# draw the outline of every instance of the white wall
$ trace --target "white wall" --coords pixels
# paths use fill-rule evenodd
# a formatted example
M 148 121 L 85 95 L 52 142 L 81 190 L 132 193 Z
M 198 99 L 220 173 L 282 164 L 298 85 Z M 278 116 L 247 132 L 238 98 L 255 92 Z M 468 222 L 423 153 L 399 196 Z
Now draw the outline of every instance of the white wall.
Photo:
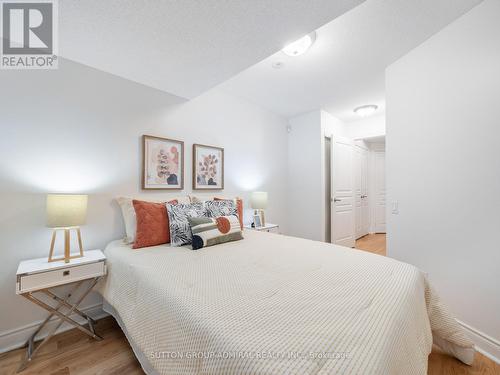
M 289 119 L 290 130 L 288 137 L 288 215 L 288 231 L 289 235 L 317 240 L 321 240 L 324 235 L 323 208 L 323 200 L 321 178 L 323 174 L 322 163 L 322 149 L 321 116 L 320 111 L 314 111 Z
M 288 234 L 299 237 L 321 241 L 325 241 L 325 182 L 324 137 L 339 136 L 345 136 L 345 130 L 343 122 L 323 110 L 317 110 L 289 119 L 290 130 L 288 138 Z
M 474 339 L 486 350 L 500 358 L 500 250 L 498 236 L 500 225 L 500 152 L 498 146 L 500 132 L 498 108 L 500 96 L 500 0 L 487 0 L 479 5 L 389 67 L 386 72 L 387 116 L 388 251 L 389 256 L 414 264 L 429 273 L 431 282 L 459 320 L 472 327 Z M 392 201 L 399 201 L 399 215 L 390 215 Z
M 287 120 L 215 89 L 187 103 L 171 95 L 62 59 L 58 71 L 0 71 L 0 206 L 0 253 L 0 350 L 26 336 L 31 324 L 45 316 L 42 310 L 15 294 L 15 274 L 19 260 L 47 256 L 51 231 L 45 227 L 45 195 L 49 192 L 89 192 L 88 224 L 82 228 L 85 248 L 102 248 L 111 240 L 123 237 L 124 231 L 119 210 L 113 198 L 119 195 L 140 195 L 157 198 L 166 193 L 140 192 L 141 134 L 149 134 L 185 140 L 185 194 L 191 191 L 191 145 L 195 142 L 225 147 L 225 195 L 241 195 L 248 200 L 250 190 L 269 191 L 269 209 L 265 212 L 269 221 L 280 224 L 282 231 L 286 231 Z M 83 306 L 88 306 L 100 302 L 94 295 Z M 27 330 L 16 330 L 27 324 Z
M 386 133 L 386 121 L 385 114 L 380 114 L 371 116 L 364 118 L 345 124 L 346 136 L 352 139 L 362 139 L 374 137 L 384 136 Z
M 345 123 L 340 120 L 324 110 L 320 110 L 321 124 L 323 135 L 328 137 L 339 136 L 344 137 L 348 137 L 347 131 Z

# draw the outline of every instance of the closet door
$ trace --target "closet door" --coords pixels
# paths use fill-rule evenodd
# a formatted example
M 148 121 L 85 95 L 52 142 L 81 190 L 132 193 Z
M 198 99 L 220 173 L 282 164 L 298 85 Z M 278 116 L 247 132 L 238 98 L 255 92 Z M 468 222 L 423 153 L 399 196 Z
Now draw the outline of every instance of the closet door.
M 374 200 L 374 218 L 373 223 L 374 227 L 374 231 L 378 233 L 386 233 L 386 214 L 385 210 L 386 204 L 385 171 L 385 151 L 375 151 L 374 154 L 374 191 L 375 195 Z
M 355 229 L 356 239 L 368 234 L 369 230 L 369 218 L 368 183 L 368 150 L 357 144 L 354 148 L 355 152 L 354 153 L 355 197 Z
M 356 239 L 363 236 L 362 231 L 362 168 L 362 149 L 358 146 L 354 146 L 354 176 L 355 198 L 355 234 Z
M 361 193 L 361 222 L 360 237 L 368 234 L 370 225 L 370 209 L 369 201 L 370 197 L 368 195 L 369 188 L 368 177 L 369 169 L 368 171 L 369 161 L 369 154 L 368 150 L 362 150 L 361 155 Z
M 332 170 L 331 174 L 332 178 L 332 197 L 331 201 L 332 223 L 332 227 L 331 234 L 333 243 L 354 248 L 355 242 L 355 199 L 353 171 L 354 170 L 353 151 L 353 141 L 340 137 L 334 137 L 331 144 L 332 166 Z

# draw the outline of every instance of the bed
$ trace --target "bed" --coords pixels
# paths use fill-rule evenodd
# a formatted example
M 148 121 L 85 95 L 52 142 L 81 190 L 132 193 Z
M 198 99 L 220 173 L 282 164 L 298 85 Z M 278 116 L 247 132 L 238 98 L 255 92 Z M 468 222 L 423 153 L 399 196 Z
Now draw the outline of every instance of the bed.
M 473 363 L 474 347 L 429 285 L 425 275 L 415 267 L 389 258 L 330 244 L 263 232 L 245 231 L 245 239 L 194 251 L 187 247 L 157 246 L 135 250 L 119 241 L 110 242 L 105 251 L 108 261 L 108 276 L 99 287 L 105 301 L 106 308 L 119 322 L 147 374 L 290 374 L 304 375 L 343 374 L 426 374 L 428 358 L 433 342 L 465 363 Z

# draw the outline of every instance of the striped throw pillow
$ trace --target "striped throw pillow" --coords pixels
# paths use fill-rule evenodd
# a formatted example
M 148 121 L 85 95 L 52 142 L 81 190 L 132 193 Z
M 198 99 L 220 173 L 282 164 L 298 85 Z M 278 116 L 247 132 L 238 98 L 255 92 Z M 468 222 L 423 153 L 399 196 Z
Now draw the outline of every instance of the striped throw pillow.
M 231 215 L 230 216 L 208 217 L 190 217 L 188 218 L 192 234 L 192 249 L 197 250 L 202 248 L 232 241 L 235 241 L 243 239 L 240 223 L 237 216 Z

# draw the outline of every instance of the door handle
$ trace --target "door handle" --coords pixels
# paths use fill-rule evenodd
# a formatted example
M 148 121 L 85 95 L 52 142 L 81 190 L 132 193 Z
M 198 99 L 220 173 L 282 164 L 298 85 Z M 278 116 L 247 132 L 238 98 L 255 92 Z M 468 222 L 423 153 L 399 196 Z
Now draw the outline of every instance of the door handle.
M 342 201 L 340 200 L 342 199 L 335 198 L 333 200 L 334 203 Z

